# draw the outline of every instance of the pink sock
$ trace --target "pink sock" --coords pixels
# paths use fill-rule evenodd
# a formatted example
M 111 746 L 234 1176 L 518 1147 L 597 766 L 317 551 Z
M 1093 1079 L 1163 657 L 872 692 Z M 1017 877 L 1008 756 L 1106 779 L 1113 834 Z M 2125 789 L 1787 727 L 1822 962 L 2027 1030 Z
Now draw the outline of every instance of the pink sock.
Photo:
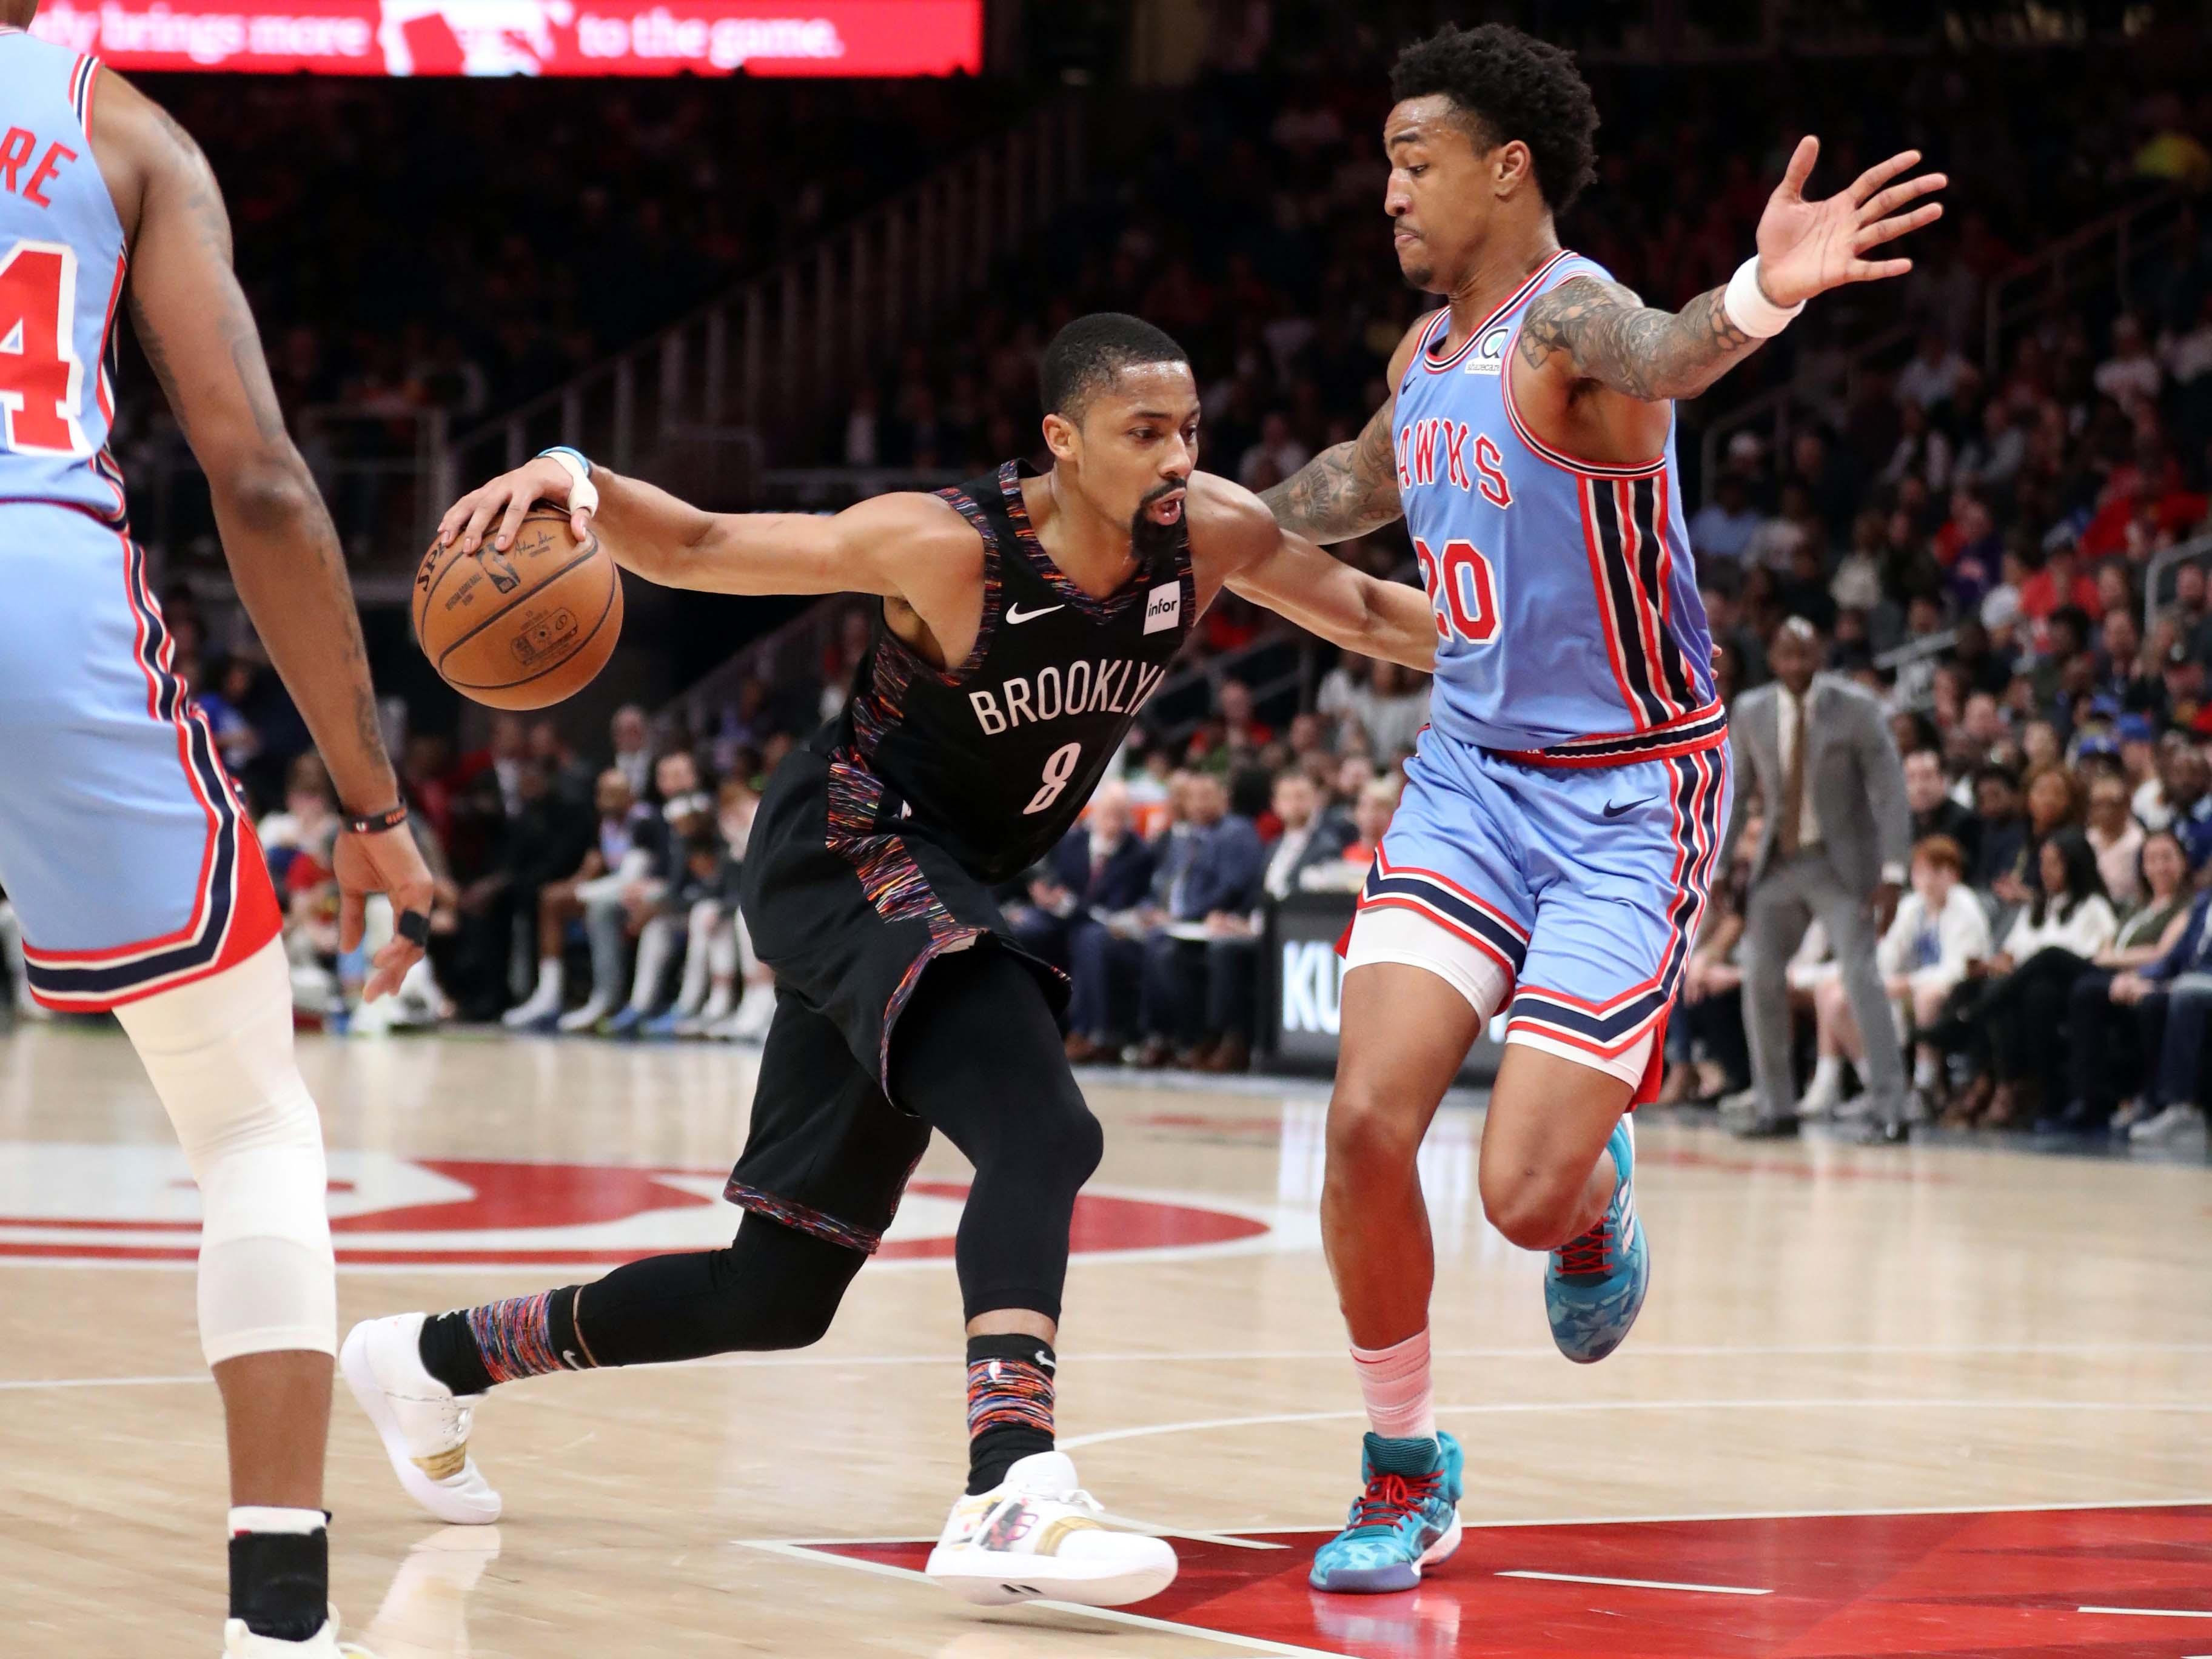
M 1358 1371 L 1364 1401 L 1374 1432 L 1386 1438 L 1433 1437 L 1437 1433 L 1430 1366 L 1431 1352 L 1429 1334 L 1425 1328 L 1412 1337 L 1385 1348 L 1370 1350 L 1352 1346 L 1350 1350 Z

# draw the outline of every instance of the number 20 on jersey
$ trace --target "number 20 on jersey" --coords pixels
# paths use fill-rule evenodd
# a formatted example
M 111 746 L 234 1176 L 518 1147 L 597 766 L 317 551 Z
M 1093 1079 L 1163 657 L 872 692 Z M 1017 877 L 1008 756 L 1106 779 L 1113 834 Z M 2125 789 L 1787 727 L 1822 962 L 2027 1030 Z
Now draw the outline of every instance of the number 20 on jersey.
M 1499 620 L 1495 577 L 1492 563 L 1471 542 L 1459 538 L 1446 543 L 1439 557 L 1423 539 L 1415 538 L 1413 547 L 1440 639 L 1480 646 L 1491 642 L 1498 632 Z

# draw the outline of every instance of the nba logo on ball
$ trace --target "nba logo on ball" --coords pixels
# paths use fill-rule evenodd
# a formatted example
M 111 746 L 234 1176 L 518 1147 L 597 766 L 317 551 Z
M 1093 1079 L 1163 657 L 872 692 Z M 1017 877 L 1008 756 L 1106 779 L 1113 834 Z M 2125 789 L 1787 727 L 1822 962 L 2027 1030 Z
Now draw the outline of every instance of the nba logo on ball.
M 1152 590 L 1147 601 L 1143 633 L 1148 635 L 1176 627 L 1179 622 L 1182 592 L 1180 580 L 1163 583 Z
M 1501 325 L 1492 330 L 1480 339 L 1465 372 L 1470 374 L 1496 376 L 1501 372 L 1506 345 L 1510 331 L 1507 326 Z

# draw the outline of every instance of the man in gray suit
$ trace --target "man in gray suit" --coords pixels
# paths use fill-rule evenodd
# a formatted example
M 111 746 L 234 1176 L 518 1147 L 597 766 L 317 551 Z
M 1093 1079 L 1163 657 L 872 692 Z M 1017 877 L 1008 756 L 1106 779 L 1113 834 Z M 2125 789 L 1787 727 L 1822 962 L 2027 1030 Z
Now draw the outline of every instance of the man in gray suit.
M 1824 644 L 1813 624 L 1794 617 L 1778 629 L 1768 650 L 1775 681 L 1741 696 L 1729 716 L 1739 789 L 1725 845 L 1731 851 L 1742 826 L 1747 785 L 1754 779 L 1765 807 L 1764 831 L 1753 863 L 1744 939 L 1744 1000 L 1754 1079 L 1755 1115 L 1739 1133 L 1776 1135 L 1794 1130 L 1796 1115 L 1785 967 L 1815 915 L 1825 924 L 1864 1044 L 1864 1072 L 1871 1119 L 1888 1136 L 1901 1136 L 1909 1109 L 1899 1039 L 1875 964 L 1875 945 L 1893 916 L 1908 868 L 1911 817 L 1901 764 L 1881 703 L 1841 676 L 1818 673 Z

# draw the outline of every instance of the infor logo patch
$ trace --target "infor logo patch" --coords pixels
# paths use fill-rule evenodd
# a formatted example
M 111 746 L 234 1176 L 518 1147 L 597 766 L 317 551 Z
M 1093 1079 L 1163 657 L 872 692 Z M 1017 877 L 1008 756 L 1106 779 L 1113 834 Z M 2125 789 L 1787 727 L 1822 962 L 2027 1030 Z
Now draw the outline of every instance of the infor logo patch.
M 1146 635 L 1178 627 L 1182 598 L 1182 586 L 1179 580 L 1161 584 L 1152 590 L 1147 600 L 1143 632 Z

